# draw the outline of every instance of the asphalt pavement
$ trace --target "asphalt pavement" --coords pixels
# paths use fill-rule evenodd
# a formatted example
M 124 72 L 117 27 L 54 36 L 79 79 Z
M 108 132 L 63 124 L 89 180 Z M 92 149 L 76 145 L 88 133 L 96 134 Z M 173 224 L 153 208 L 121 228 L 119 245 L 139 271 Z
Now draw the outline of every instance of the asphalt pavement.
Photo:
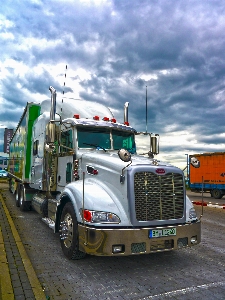
M 0 300 L 22 300 L 26 299 L 31 300 L 39 300 L 50 299 L 45 294 L 29 258 L 26 252 L 22 242 L 5 203 L 6 200 L 1 192 L 2 191 L 8 188 L 8 183 L 1 180 L 0 183 Z M 187 195 L 191 198 L 193 203 L 197 205 L 211 206 L 225 209 L 225 199 L 215 199 L 210 196 L 210 194 L 204 193 L 194 193 L 190 191 L 187 191 Z
M 225 209 L 225 195 L 223 198 L 219 199 L 214 199 L 211 195 L 210 193 L 200 193 L 192 192 L 189 190 L 187 190 L 186 193 L 192 201 L 193 204 L 198 205 L 208 206 L 221 209 Z

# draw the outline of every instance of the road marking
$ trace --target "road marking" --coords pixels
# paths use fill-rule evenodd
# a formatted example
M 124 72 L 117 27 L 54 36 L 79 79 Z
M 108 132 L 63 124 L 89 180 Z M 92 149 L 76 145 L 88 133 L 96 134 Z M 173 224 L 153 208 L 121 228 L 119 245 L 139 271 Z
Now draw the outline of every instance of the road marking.
M 195 205 L 199 205 L 206 206 L 214 208 L 225 209 L 225 205 L 223 204 L 224 205 L 219 205 L 203 202 L 203 203 L 200 201 L 193 201 L 191 202 Z
M 220 281 L 222 282 L 217 282 L 213 283 L 205 284 L 194 287 L 190 287 L 182 289 L 176 290 L 170 292 L 162 293 L 156 295 L 144 297 L 145 298 L 141 298 L 138 300 L 146 300 L 153 299 L 161 297 L 167 297 L 169 298 L 175 296 L 184 295 L 184 294 L 197 292 L 201 290 L 217 287 L 221 287 L 225 286 L 225 281 Z

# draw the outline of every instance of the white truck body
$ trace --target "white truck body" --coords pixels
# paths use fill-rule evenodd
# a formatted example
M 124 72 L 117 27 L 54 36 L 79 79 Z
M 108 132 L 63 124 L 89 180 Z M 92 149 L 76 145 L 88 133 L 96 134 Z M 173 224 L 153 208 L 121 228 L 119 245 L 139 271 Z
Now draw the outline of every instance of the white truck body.
M 44 221 L 56 232 L 61 232 L 61 244 L 63 252 L 68 258 L 75 259 L 82 258 L 85 254 L 104 255 L 132 255 L 171 250 L 198 244 L 201 240 L 201 224 L 197 217 L 191 201 L 186 197 L 184 176 L 181 170 L 167 163 L 157 161 L 152 154 L 157 153 L 157 137 L 149 135 L 151 143 L 148 157 L 136 155 L 135 137 L 138 133 L 128 124 L 127 115 L 127 105 L 125 105 L 124 124 L 117 122 L 109 109 L 101 104 L 80 100 L 63 99 L 61 105 L 56 105 L 56 91 L 51 87 L 52 97 L 52 102 L 46 101 L 40 104 L 40 113 L 32 125 L 32 149 L 24 149 L 25 156 L 30 154 L 30 167 L 29 180 L 23 180 L 24 176 L 20 178 L 11 168 L 10 190 L 16 193 L 16 203 L 23 210 L 32 208 L 42 215 Z M 15 158 L 13 149 L 11 159 Z M 13 148 L 13 137 L 11 143 Z

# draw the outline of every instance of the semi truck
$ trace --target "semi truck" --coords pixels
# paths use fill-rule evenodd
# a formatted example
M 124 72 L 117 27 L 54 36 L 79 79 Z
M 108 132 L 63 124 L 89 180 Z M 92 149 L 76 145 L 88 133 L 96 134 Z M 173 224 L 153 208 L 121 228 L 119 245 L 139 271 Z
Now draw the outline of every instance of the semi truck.
M 189 156 L 189 165 L 188 184 L 192 192 L 206 192 L 210 193 L 213 198 L 217 199 L 221 199 L 225 193 L 225 152 L 213 152 L 209 153 L 194 154 Z M 198 166 L 196 169 L 196 163 Z
M 124 118 L 123 122 L 118 122 L 109 108 L 99 103 L 83 100 L 68 99 L 63 96 L 62 101 L 56 101 L 56 90 L 50 86 L 50 99 L 37 103 L 28 102 L 10 142 L 9 189 L 15 196 L 15 204 L 23 211 L 35 210 L 43 221 L 60 236 L 61 247 L 64 254 L 68 259 L 82 259 L 85 255 L 116 256 L 146 254 L 162 251 L 167 251 L 197 245 L 201 240 L 201 220 L 197 217 L 195 209 L 190 199 L 186 196 L 184 175 L 182 170 L 168 163 L 157 160 L 156 156 L 159 152 L 159 135 L 145 132 L 137 132 L 128 122 L 128 110 L 129 102 L 124 103 Z M 148 151 L 138 156 L 135 137 L 142 136 L 148 140 Z

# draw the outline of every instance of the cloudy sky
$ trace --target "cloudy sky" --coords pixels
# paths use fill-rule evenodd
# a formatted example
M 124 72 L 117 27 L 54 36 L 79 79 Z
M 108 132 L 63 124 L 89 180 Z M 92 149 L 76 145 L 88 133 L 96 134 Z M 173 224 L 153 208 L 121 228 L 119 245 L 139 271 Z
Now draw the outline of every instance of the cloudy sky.
M 146 127 L 146 85 L 148 97 L 148 131 L 160 134 L 160 159 L 169 161 L 182 168 L 186 165 L 186 154 L 217 151 L 225 151 L 225 24 L 225 0 L 76 0 L 7 0 L 0 3 L 0 106 L 0 153 L 3 148 L 3 138 L 4 128 L 15 128 L 27 102 L 38 102 L 50 98 L 49 86 L 52 85 L 57 91 L 57 99 L 60 100 L 63 90 L 67 96 L 104 103 L 112 109 L 117 120 L 122 122 L 124 102 L 129 102 L 129 123 L 139 131 L 145 131 Z

